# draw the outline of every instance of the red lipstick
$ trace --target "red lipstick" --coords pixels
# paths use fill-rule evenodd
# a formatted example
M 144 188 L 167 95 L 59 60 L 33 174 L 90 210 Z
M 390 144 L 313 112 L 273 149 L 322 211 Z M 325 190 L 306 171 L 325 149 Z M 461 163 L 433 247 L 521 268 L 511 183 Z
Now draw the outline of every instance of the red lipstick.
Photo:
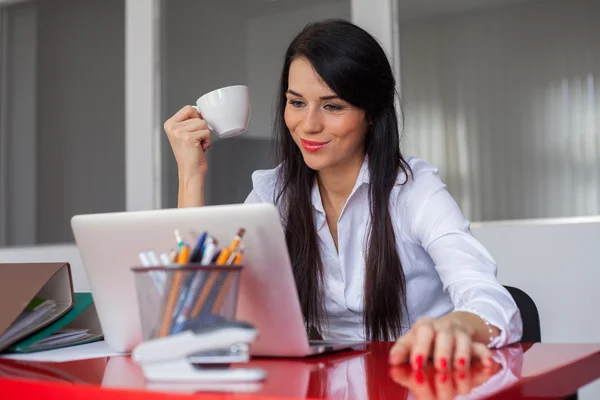
M 300 139 L 303 147 L 304 147 L 304 149 L 310 152 L 315 152 L 321 149 L 326 146 L 329 142 L 321 142 L 311 141 L 303 139 Z

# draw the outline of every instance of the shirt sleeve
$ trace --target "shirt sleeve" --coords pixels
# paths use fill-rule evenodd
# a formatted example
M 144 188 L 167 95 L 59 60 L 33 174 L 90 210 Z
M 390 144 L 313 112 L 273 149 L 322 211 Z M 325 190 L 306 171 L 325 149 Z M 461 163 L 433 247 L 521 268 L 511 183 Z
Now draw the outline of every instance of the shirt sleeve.
M 261 203 L 263 202 L 258 194 L 254 188 L 249 194 L 246 199 L 245 198 L 244 204 L 248 204 Z
M 497 266 L 489 252 L 475 239 L 470 230 L 470 223 L 462 213 L 458 205 L 446 189 L 446 185 L 440 180 L 437 169 L 432 166 L 419 171 L 410 185 L 410 194 L 406 209 L 412 217 L 411 233 L 427 252 L 432 259 L 443 284 L 444 290 L 447 290 L 457 311 L 467 311 L 482 317 L 500 330 L 500 334 L 488 345 L 492 347 L 501 347 L 519 341 L 522 335 L 522 320 L 518 309 L 511 295 L 496 279 Z

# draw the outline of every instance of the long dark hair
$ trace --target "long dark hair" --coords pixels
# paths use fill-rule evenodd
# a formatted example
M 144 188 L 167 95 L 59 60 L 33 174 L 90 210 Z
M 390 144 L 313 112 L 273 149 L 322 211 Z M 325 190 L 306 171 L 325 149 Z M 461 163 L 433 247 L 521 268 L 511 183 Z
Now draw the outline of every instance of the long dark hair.
M 364 110 L 370 123 L 366 138 L 365 149 L 370 177 L 370 232 L 366 245 L 366 265 L 364 295 L 364 326 L 368 340 L 390 340 L 401 334 L 406 302 L 405 278 L 397 249 L 389 208 L 390 193 L 401 170 L 407 179 L 412 171 L 400 153 L 398 121 L 394 105 L 396 91 L 394 77 L 386 54 L 374 38 L 364 30 L 345 20 L 334 19 L 308 24 L 293 40 L 287 50 L 280 82 L 274 128 L 278 160 L 281 164 L 276 202 L 283 205 L 283 215 L 287 242 L 306 327 L 321 327 L 325 319 L 323 295 L 323 269 L 314 222 L 311 191 L 317 173 L 307 166 L 284 121 L 289 72 L 292 61 L 300 57 L 306 58 L 327 85 L 340 97 L 351 104 Z

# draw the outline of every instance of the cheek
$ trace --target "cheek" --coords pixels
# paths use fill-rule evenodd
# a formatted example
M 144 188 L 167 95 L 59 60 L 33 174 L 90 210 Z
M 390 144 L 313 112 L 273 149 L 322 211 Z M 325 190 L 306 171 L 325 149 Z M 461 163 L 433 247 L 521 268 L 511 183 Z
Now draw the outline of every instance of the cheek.
M 286 107 L 284 111 L 284 120 L 286 125 L 292 134 L 293 134 L 294 130 L 297 125 L 297 119 L 298 119 L 292 111 L 287 107 Z
M 347 118 L 343 118 L 339 119 L 332 124 L 332 130 L 336 132 L 336 136 L 350 143 L 358 142 L 362 142 L 365 138 L 367 129 L 367 125 L 363 118 L 359 118 L 355 116 L 348 116 Z

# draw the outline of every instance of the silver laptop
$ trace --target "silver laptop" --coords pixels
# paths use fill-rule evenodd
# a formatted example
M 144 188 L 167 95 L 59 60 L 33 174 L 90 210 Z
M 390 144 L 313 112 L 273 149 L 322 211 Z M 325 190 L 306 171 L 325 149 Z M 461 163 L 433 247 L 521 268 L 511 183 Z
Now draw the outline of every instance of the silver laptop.
M 237 319 L 251 323 L 259 330 L 259 335 L 251 347 L 251 354 L 257 356 L 300 357 L 351 348 L 365 342 L 318 341 L 310 342 L 304 324 L 282 226 L 277 209 L 271 204 L 240 204 L 190 208 L 80 215 L 74 216 L 71 221 L 73 231 L 82 259 L 107 344 L 116 351 L 129 352 L 142 341 L 136 291 L 131 267 L 139 265 L 138 253 L 150 249 L 161 251 L 175 247 L 174 229 L 178 229 L 181 233 L 207 231 L 221 243 L 229 243 L 240 227 L 246 228 L 245 239 L 244 267 L 238 298 Z

